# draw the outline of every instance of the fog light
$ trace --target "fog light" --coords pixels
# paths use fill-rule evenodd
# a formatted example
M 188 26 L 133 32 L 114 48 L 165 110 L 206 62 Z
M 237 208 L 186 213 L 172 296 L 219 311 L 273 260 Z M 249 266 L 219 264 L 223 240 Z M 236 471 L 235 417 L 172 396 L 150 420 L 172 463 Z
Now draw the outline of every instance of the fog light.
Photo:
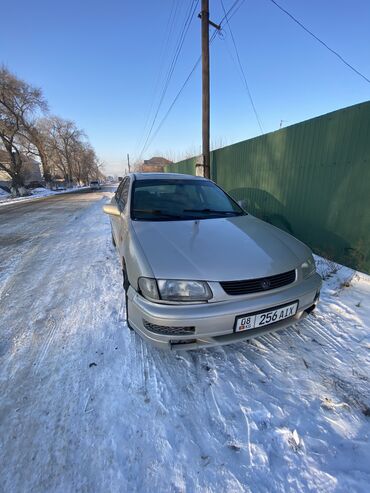
M 184 340 L 170 341 L 170 342 L 172 346 L 178 345 L 193 344 L 194 344 L 198 341 L 195 339 L 186 339 L 188 340 Z

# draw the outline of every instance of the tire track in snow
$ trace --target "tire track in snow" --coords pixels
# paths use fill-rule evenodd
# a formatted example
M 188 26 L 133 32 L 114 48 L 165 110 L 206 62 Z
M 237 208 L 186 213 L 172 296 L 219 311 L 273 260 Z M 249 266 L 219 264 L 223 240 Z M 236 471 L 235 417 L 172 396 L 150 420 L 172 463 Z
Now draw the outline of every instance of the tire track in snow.
M 44 337 L 40 347 L 38 355 L 34 362 L 34 372 L 36 376 L 39 372 L 40 368 L 47 354 L 48 350 L 54 339 L 57 331 L 58 326 L 54 315 L 50 314 L 47 319 L 45 325 L 45 332 L 48 334 Z

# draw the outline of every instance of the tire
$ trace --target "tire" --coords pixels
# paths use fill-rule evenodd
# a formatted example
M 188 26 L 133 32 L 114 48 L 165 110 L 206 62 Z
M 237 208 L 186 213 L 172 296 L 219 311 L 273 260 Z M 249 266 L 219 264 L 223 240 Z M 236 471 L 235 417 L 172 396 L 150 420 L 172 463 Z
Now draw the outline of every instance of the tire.
M 125 319 L 127 326 L 130 330 L 133 330 L 132 326 L 131 326 L 129 321 L 128 306 L 128 295 L 127 293 L 130 285 L 126 274 L 125 268 L 122 269 L 123 279 L 123 285 L 125 300 Z

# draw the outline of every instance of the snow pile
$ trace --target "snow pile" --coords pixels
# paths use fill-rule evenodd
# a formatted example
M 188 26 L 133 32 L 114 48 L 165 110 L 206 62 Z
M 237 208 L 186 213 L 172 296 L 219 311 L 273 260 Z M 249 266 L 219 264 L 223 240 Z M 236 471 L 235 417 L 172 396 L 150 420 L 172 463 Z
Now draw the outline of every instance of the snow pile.
M 368 492 L 370 483 L 370 277 L 318 259 L 318 267 L 325 277 L 320 304 L 314 314 L 295 327 L 239 344 L 184 353 L 162 352 L 143 342 L 124 322 L 124 299 L 118 257 L 111 244 L 109 218 L 101 212 L 102 200 L 95 194 L 82 194 L 66 201 L 66 207 L 48 200 L 38 212 L 24 214 L 24 219 L 5 223 L 8 243 L 2 250 L 0 281 L 1 344 L 0 387 L 2 416 L 0 457 L 3 491 L 66 491 L 215 492 Z
M 13 197 L 9 194 L 2 196 L 0 191 L 0 206 L 2 205 L 14 203 L 22 201 L 22 202 L 31 200 L 37 198 L 47 197 L 48 196 L 68 193 L 75 192 L 79 190 L 87 189 L 91 188 L 88 185 L 83 187 L 75 187 L 63 190 L 56 191 L 41 187 L 29 190 L 30 195 L 22 197 Z
M 50 192 L 50 190 L 44 187 L 40 187 L 32 189 L 32 195 L 42 195 L 46 194 Z

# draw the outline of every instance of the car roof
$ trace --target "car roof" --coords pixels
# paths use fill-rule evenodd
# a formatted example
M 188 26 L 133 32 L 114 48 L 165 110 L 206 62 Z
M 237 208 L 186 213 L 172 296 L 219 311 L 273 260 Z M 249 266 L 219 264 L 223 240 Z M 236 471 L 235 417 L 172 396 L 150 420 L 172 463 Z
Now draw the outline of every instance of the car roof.
M 164 179 L 168 180 L 175 179 L 193 180 L 196 179 L 201 180 L 205 180 L 205 178 L 197 176 L 185 174 L 175 173 L 168 173 L 159 172 L 155 173 L 133 173 L 132 176 L 134 176 L 136 180 L 152 180 L 159 179 L 157 180 Z

